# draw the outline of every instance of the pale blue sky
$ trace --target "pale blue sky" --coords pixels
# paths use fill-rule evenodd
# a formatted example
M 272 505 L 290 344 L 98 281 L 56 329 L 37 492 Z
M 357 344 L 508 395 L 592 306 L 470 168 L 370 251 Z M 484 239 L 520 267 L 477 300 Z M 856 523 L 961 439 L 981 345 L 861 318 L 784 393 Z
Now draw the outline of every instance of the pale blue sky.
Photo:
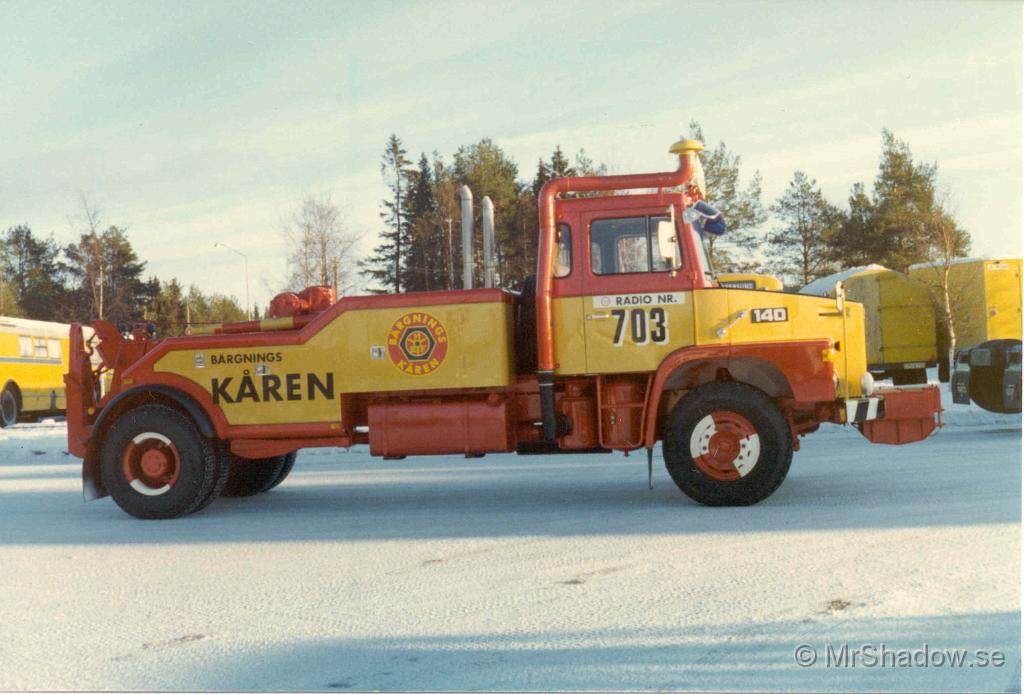
M 489 136 L 517 160 L 524 179 L 557 144 L 570 153 L 581 147 L 620 174 L 673 168 L 667 148 L 695 117 L 712 144 L 721 138 L 743 158 L 744 172 L 762 171 L 766 203 L 782 192 L 796 168 L 816 178 L 831 201 L 844 205 L 851 183 L 875 177 L 883 125 L 909 142 L 918 159 L 937 162 L 960 221 L 972 234 L 976 254 L 1021 255 L 1022 5 L 1010 2 L 762 3 L 600 2 L 582 3 L 130 2 L 0 2 L 0 227 L 25 222 L 38 232 L 69 242 L 81 190 L 101 209 L 106 222 L 124 224 L 152 273 L 243 297 L 241 259 L 211 245 L 222 240 L 249 255 L 253 298 L 269 300 L 261 278 L 276 286 L 284 275 L 280 225 L 305 193 L 333 193 L 352 229 L 364 232 L 366 249 L 376 240 L 378 202 L 385 192 L 377 169 L 385 139 L 395 131 L 412 155 L 437 150 L 448 156 L 458 147 Z

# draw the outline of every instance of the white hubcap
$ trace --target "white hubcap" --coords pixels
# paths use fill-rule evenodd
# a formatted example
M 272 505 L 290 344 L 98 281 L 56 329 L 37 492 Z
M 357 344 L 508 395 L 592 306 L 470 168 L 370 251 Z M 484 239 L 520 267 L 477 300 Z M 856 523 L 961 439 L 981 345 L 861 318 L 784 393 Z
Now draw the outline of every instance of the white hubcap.
M 720 431 L 734 433 L 725 427 L 720 429 L 710 413 L 696 424 L 690 438 L 690 453 L 692 458 L 697 458 L 715 453 L 711 450 L 713 436 Z M 745 477 L 755 466 L 760 454 L 760 444 L 757 432 L 738 438 L 739 450 L 732 462 L 741 477 Z

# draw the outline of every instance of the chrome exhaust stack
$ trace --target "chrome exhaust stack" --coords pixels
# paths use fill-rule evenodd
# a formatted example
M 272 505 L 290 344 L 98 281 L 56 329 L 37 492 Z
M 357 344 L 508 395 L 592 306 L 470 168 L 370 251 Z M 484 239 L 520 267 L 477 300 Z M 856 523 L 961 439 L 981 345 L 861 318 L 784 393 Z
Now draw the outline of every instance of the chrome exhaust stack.
M 495 275 L 496 265 L 494 237 L 494 206 L 489 196 L 484 196 L 482 200 L 482 209 L 484 280 L 484 287 L 493 289 L 495 282 Z
M 461 201 L 462 247 L 463 271 L 463 289 L 471 289 L 473 285 L 473 194 L 468 186 L 464 185 L 458 190 Z

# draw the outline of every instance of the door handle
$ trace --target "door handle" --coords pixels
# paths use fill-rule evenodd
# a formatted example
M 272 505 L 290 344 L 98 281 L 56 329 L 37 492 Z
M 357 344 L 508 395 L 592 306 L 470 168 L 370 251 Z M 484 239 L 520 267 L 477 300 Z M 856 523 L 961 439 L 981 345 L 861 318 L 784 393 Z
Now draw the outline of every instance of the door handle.
M 586 320 L 601 320 L 611 318 L 610 314 L 604 313 L 594 313 L 585 315 Z

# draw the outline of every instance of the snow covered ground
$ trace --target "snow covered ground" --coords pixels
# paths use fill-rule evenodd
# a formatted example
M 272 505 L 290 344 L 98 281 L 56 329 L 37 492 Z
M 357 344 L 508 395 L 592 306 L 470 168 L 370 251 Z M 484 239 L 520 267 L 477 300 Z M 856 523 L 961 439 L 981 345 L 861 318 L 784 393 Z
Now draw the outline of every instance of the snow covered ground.
M 220 500 L 200 514 L 173 521 L 142 522 L 123 514 L 110 499 L 82 504 L 78 460 L 66 456 L 63 425 L 52 421 L 0 431 L 0 689 L 320 689 L 335 690 L 414 689 L 1017 690 L 1020 682 L 1020 597 L 1021 419 L 953 405 L 943 431 L 926 442 L 900 448 L 872 446 L 853 430 L 828 426 L 805 440 L 786 483 L 773 497 L 756 507 L 715 509 L 696 506 L 677 491 L 657 459 L 655 491 L 647 491 L 645 456 L 558 456 L 372 460 L 363 449 L 305 451 L 284 485 L 262 497 Z M 829 647 L 838 657 L 843 646 L 866 653 L 917 651 L 918 667 L 829 667 Z M 935 665 L 944 648 L 968 650 L 964 666 Z M 793 650 L 803 643 L 815 649 L 818 659 L 808 668 L 796 664 Z M 1004 653 L 1005 665 L 980 666 L 977 649 Z

